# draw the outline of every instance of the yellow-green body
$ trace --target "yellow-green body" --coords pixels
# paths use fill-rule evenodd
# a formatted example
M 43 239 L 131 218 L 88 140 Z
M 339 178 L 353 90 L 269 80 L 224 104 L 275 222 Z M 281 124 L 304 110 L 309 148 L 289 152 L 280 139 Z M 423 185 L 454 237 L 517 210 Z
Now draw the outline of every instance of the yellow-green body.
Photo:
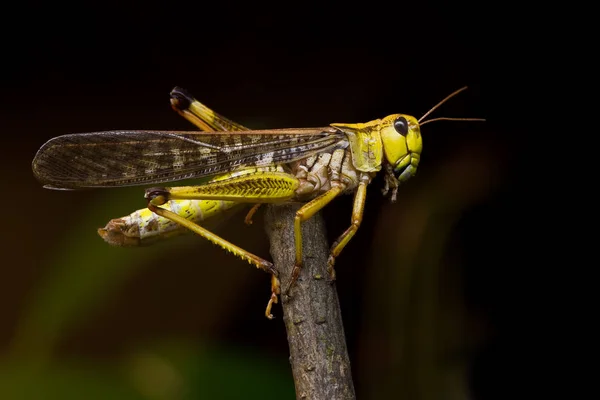
M 271 305 L 277 302 L 280 289 L 278 273 L 271 263 L 230 243 L 199 225 L 204 220 L 244 203 L 254 204 L 296 202 L 304 203 L 295 217 L 295 266 L 288 284 L 287 291 L 299 275 L 302 263 L 301 223 L 311 217 L 341 193 L 355 193 L 350 227 L 332 244 L 328 265 L 332 280 L 334 261 L 356 232 L 361 223 L 366 197 L 366 188 L 376 174 L 384 170 L 385 193 L 392 189 L 391 198 L 395 200 L 398 186 L 416 173 L 422 149 L 420 120 L 406 114 L 395 114 L 365 123 L 334 123 L 327 127 L 252 131 L 216 113 L 176 87 L 172 94 L 171 102 L 174 110 L 205 132 L 117 131 L 69 135 L 56 138 L 42 146 L 33 162 L 33 171 L 48 188 L 65 189 L 130 185 L 213 175 L 208 182 L 195 186 L 148 188 L 146 192 L 148 207 L 121 218 L 114 219 L 97 231 L 110 244 L 122 246 L 137 246 L 181 233 L 187 230 L 194 232 L 271 274 L 272 294 L 265 314 L 271 319 Z M 113 160 L 109 157 L 120 149 L 124 152 Z M 107 162 L 106 167 L 96 162 L 101 158 Z M 129 164 L 130 157 L 138 164 Z M 83 160 L 74 163 L 68 159 Z

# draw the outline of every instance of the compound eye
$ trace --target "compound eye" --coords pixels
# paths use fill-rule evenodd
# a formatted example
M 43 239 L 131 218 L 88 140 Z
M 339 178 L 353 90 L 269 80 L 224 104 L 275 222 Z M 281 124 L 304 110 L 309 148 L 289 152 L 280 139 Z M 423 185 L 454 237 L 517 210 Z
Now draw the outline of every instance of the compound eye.
M 397 118 L 394 122 L 394 127 L 397 132 L 402 135 L 406 135 L 408 132 L 408 121 L 403 116 Z

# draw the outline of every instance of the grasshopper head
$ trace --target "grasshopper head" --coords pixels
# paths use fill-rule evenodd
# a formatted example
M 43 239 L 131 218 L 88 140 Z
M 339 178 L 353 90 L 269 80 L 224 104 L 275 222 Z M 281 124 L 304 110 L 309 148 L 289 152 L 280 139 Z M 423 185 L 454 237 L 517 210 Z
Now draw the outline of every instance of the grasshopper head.
M 403 182 L 415 175 L 420 159 L 422 148 L 422 140 L 419 123 L 416 118 L 403 114 L 393 114 L 382 119 L 380 125 L 380 132 L 382 140 L 384 152 L 387 162 L 392 166 L 394 173 L 399 182 Z
M 403 114 L 394 114 L 384 118 L 379 123 L 379 128 L 386 160 L 392 168 L 394 174 L 399 183 L 403 182 L 415 175 L 419 164 L 422 147 L 422 138 L 420 132 L 420 126 L 432 122 L 444 120 L 449 121 L 485 121 L 485 119 L 477 118 L 453 118 L 443 117 L 426 120 L 423 120 L 445 102 L 459 93 L 467 89 L 467 87 L 463 87 L 450 94 L 427 112 L 418 120 L 411 116 Z M 391 197 L 395 199 L 395 193 Z

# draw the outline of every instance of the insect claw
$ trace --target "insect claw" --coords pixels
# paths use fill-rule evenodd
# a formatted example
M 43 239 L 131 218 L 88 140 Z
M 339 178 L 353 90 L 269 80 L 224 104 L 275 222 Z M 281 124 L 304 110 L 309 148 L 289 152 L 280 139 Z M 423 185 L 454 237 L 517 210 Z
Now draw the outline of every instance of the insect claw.
M 398 186 L 397 186 L 393 188 L 390 201 L 393 203 L 395 203 L 397 199 Z
M 265 311 L 265 315 L 269 320 L 273 320 L 275 318 L 273 314 L 271 312 L 272 306 L 273 304 L 278 302 L 277 296 L 274 294 L 272 294 L 270 299 L 268 303 Z
M 388 178 L 384 179 L 384 189 L 383 187 L 382 192 L 383 196 L 387 196 L 387 195 L 389 191 L 389 187 L 390 189 Z
M 278 303 L 278 295 L 281 291 L 280 286 L 280 282 L 276 275 L 272 275 L 271 280 L 271 296 L 266 308 L 265 313 L 266 317 L 271 320 L 275 318 L 271 312 L 272 305 Z
M 297 280 L 301 269 L 301 265 L 295 264 L 293 269 L 292 272 L 290 280 L 284 292 L 285 296 L 290 296 L 289 293 L 292 286 Z
M 329 282 L 331 283 L 335 282 L 336 278 L 336 273 L 334 267 L 335 261 L 335 257 L 331 254 L 328 259 L 327 266 L 327 271 L 329 275 Z

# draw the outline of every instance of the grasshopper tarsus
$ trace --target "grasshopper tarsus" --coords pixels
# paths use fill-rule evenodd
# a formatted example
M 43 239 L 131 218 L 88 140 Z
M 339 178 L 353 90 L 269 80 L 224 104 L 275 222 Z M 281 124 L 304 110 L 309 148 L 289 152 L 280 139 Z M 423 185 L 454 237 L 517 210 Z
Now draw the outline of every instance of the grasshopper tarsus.
M 266 319 L 272 320 L 276 317 L 271 313 L 272 305 L 278 303 L 278 299 L 276 294 L 272 293 L 270 300 L 269 299 L 265 312 Z
M 296 263 L 294 266 L 292 271 L 290 280 L 284 292 L 285 295 L 289 296 L 289 293 L 291 288 L 298 279 L 302 267 L 301 265 Z
M 270 320 L 275 318 L 271 311 L 273 304 L 278 304 L 278 295 L 281 293 L 280 282 L 276 274 L 272 274 L 271 281 L 271 296 L 266 308 L 265 313 L 266 318 Z
M 335 262 L 335 257 L 331 254 L 328 259 L 327 266 L 327 270 L 329 277 L 328 282 L 332 284 L 335 282 L 336 278 L 336 274 L 334 266 Z

